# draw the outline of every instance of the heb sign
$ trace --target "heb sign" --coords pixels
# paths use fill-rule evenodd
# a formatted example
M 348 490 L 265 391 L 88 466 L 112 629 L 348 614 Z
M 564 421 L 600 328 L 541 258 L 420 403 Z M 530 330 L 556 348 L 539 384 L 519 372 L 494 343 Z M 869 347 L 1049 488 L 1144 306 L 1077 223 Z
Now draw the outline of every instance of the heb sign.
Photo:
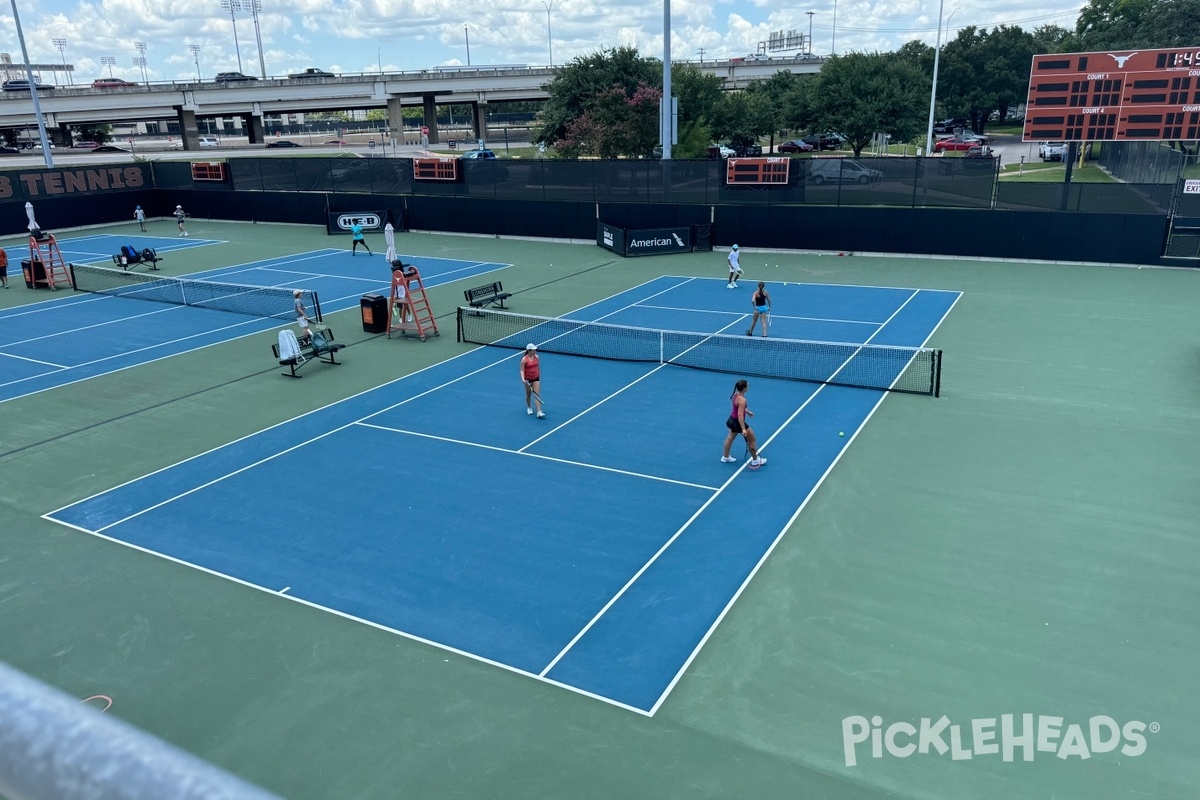
M 691 252 L 693 248 L 691 231 L 689 227 L 659 229 L 627 230 L 598 221 L 597 230 L 597 244 L 618 254 L 625 257 Z
M 1184 180 L 1183 192 L 1186 194 L 1200 194 L 1200 180 L 1192 179 Z
M 327 225 L 329 234 L 344 233 L 350 232 L 355 223 L 360 224 L 365 231 L 382 231 L 386 220 L 386 212 L 329 212 Z

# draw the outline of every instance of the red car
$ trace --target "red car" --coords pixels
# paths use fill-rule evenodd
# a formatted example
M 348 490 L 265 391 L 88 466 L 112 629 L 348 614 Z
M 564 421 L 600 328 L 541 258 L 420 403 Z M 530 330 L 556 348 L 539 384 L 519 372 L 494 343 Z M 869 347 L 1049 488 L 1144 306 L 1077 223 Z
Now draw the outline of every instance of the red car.
M 966 139 L 948 138 L 937 141 L 934 146 L 935 152 L 959 151 L 968 151 L 971 147 L 980 147 L 980 141 L 973 139 Z
M 815 149 L 812 144 L 801 140 L 790 140 L 781 144 L 776 148 L 778 153 L 806 153 L 811 152 Z

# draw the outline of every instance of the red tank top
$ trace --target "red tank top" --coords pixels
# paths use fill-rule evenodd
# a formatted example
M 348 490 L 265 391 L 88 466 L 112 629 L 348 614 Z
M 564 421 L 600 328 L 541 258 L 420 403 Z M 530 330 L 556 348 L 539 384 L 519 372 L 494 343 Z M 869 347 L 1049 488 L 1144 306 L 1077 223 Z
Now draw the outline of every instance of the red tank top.
M 531 381 L 540 379 L 540 368 L 537 356 L 527 356 L 522 359 L 524 380 Z
M 730 396 L 732 409 L 730 415 L 732 418 L 739 419 L 739 409 L 736 401 L 738 396 L 736 393 Z

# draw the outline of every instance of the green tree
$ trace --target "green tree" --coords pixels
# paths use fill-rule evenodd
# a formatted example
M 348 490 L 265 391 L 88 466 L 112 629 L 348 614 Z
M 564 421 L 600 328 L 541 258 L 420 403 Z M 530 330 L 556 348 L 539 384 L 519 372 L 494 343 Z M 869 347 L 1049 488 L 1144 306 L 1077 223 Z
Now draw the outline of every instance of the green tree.
M 1032 34 L 1013 26 L 999 26 L 990 32 L 971 26 L 961 30 L 956 38 L 943 48 L 939 73 L 939 98 L 950 115 L 969 117 L 974 131 L 983 132 L 990 112 L 997 111 L 1003 115 L 1009 107 L 1024 100 L 1027 95 L 1031 58 L 1038 50 L 1038 43 Z
M 812 95 L 812 121 L 821 128 L 837 131 L 846 137 L 856 156 L 870 143 L 875 133 L 887 133 L 897 140 L 910 140 L 926 128 L 923 106 L 927 108 L 930 86 L 930 80 L 912 63 L 896 60 L 891 54 L 871 53 L 851 53 L 831 57 L 822 69 Z
M 1075 30 L 1081 49 L 1094 50 L 1143 46 L 1140 42 L 1139 30 L 1155 5 L 1164 0 L 1092 0 L 1080 11 Z M 1187 34 L 1194 35 L 1194 28 Z
M 641 57 L 635 47 L 625 46 L 595 52 L 577 57 L 561 69 L 553 80 L 544 86 L 549 95 L 540 115 L 539 125 L 534 134 L 534 142 L 551 145 L 566 138 L 568 127 L 576 123 L 605 97 L 613 87 L 618 87 L 626 98 L 633 98 L 641 86 L 661 86 L 661 62 Z M 598 122 L 598 118 L 593 118 L 592 123 Z
M 690 64 L 672 65 L 671 79 L 673 95 L 678 98 L 679 112 L 678 124 L 680 129 L 701 119 L 710 119 L 716 106 L 723 96 L 723 82 L 720 77 L 702 72 L 694 65 Z M 661 88 L 661 66 L 659 79 L 650 84 Z
M 95 141 L 102 144 L 110 141 L 112 136 L 112 124 L 95 124 L 93 125 L 81 125 L 78 129 L 78 140 L 83 141 Z
M 642 83 L 630 95 L 622 87 L 615 85 L 598 96 L 587 111 L 567 125 L 564 135 L 554 142 L 555 149 L 565 157 L 595 156 L 610 159 L 625 155 L 649 155 L 658 139 L 658 113 L 661 91 Z

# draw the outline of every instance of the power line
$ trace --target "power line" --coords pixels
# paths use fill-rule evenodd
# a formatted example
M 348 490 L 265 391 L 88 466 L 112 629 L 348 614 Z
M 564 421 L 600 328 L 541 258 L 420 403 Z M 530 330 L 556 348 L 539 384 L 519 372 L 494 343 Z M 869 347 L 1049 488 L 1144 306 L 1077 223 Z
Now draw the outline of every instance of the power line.
M 1070 10 L 1061 12 L 1014 20 L 1010 20 L 979 24 L 975 23 L 956 26 L 952 30 L 961 30 L 968 27 L 992 27 L 1002 25 L 1016 25 L 1024 23 L 1044 21 L 1070 15 L 1074 16 L 1078 14 L 1078 10 Z M 937 28 L 900 28 L 856 27 L 840 25 L 838 30 L 866 33 L 936 33 Z M 828 30 L 831 26 L 816 25 L 814 28 Z

